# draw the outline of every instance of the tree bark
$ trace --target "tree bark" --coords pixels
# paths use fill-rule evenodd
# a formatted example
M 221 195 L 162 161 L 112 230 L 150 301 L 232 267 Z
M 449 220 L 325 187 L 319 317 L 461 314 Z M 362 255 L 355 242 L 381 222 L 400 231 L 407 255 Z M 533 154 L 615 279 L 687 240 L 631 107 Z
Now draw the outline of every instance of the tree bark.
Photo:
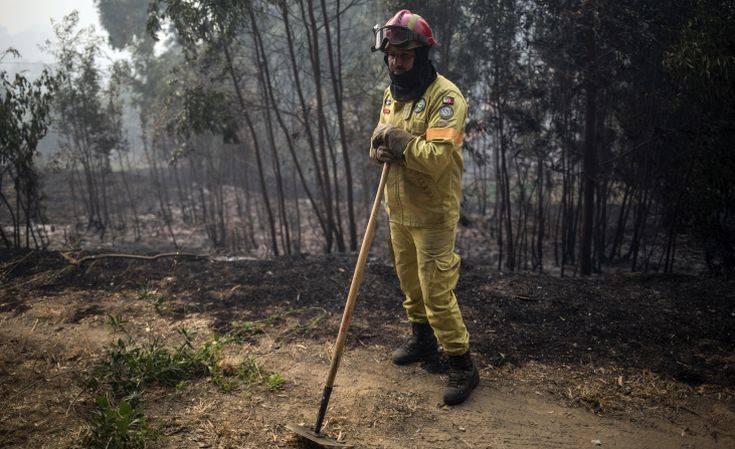
M 251 135 L 255 152 L 261 190 L 264 205 L 266 209 L 271 240 L 272 250 L 275 256 L 279 255 L 274 218 L 267 190 L 261 155 L 260 146 L 254 126 L 250 116 L 247 111 L 247 107 L 235 74 L 233 64 L 227 43 L 223 41 L 223 48 L 227 65 L 240 107 Z
M 346 135 L 343 113 L 343 105 L 341 87 L 341 76 L 334 61 L 331 35 L 325 0 L 321 0 L 321 6 L 325 28 L 328 58 L 333 89 L 337 112 L 337 118 L 344 165 L 347 188 L 348 216 L 349 222 L 350 246 L 350 250 L 355 251 L 357 247 L 357 239 L 353 199 L 352 173 L 349 156 L 349 148 Z
M 596 46 L 593 23 L 593 11 L 590 1 L 586 4 L 587 27 L 586 40 L 588 60 L 590 65 L 587 69 L 585 84 L 586 90 L 585 135 L 583 167 L 583 175 L 584 183 L 583 192 L 584 196 L 580 248 L 580 274 L 584 276 L 592 274 L 592 248 L 594 213 L 594 202 L 598 167 L 595 142 L 596 119 L 597 83 L 595 71 Z

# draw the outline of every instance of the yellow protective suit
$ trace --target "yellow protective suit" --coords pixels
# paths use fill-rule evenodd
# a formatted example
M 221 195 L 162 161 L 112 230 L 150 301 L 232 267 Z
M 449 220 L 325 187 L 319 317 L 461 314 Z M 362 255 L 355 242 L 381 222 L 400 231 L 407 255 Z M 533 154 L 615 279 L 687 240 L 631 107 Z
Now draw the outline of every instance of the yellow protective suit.
M 387 181 L 384 200 L 390 223 L 391 244 L 395 266 L 405 298 L 403 305 L 411 322 L 430 323 L 439 342 L 449 355 L 462 355 L 469 349 L 469 337 L 461 315 L 454 291 L 459 276 L 460 258 L 454 251 L 456 225 L 459 218 L 463 164 L 461 148 L 467 111 L 466 101 L 457 87 L 439 74 L 437 79 L 429 86 L 421 98 L 411 102 L 397 102 L 386 88 L 379 123 L 390 123 L 416 136 L 408 144 L 404 152 L 405 164 L 393 164 Z

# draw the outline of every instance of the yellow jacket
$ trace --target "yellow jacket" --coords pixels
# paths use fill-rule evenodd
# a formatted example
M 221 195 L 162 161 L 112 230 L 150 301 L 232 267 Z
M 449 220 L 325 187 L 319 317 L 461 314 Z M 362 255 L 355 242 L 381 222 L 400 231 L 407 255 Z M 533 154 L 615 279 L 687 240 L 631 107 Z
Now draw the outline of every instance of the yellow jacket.
M 389 87 L 385 92 L 379 123 L 390 123 L 414 135 L 404 151 L 405 164 L 392 164 L 385 191 L 385 205 L 390 221 L 409 226 L 427 228 L 442 228 L 456 225 L 459 218 L 461 194 L 461 179 L 463 171 L 463 160 L 461 152 L 467 108 L 466 101 L 455 84 L 439 74 L 436 80 L 428 87 L 421 98 L 410 102 L 398 102 L 391 96 Z

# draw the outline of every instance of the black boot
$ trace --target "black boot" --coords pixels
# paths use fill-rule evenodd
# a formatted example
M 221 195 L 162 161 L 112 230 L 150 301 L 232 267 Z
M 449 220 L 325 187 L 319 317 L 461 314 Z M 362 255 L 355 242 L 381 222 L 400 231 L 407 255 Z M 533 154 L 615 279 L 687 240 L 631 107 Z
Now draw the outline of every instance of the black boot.
M 449 356 L 449 380 L 448 385 L 444 393 L 443 400 L 446 405 L 456 405 L 465 401 L 469 396 L 471 392 L 479 383 L 479 373 L 473 362 L 469 350 L 465 354 L 458 356 Z
M 392 355 L 392 360 L 395 365 L 404 365 L 414 363 L 420 361 L 433 361 L 439 359 L 438 347 L 436 339 L 431 326 L 427 323 L 411 323 L 413 336 L 402 346 L 394 351 Z

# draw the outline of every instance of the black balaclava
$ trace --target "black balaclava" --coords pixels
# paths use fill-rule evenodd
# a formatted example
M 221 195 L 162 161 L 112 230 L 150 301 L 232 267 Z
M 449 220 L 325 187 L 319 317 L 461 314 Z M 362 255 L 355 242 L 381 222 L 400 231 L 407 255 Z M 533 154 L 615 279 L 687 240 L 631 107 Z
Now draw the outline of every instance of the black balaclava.
M 428 87 L 437 77 L 436 71 L 429 57 L 430 46 L 423 46 L 414 49 L 414 62 L 413 66 L 410 70 L 399 75 L 394 75 L 389 69 L 389 75 L 391 79 L 390 91 L 393 98 L 399 101 L 412 101 L 418 99 L 425 91 Z M 383 59 L 388 66 L 388 56 L 386 52 Z

